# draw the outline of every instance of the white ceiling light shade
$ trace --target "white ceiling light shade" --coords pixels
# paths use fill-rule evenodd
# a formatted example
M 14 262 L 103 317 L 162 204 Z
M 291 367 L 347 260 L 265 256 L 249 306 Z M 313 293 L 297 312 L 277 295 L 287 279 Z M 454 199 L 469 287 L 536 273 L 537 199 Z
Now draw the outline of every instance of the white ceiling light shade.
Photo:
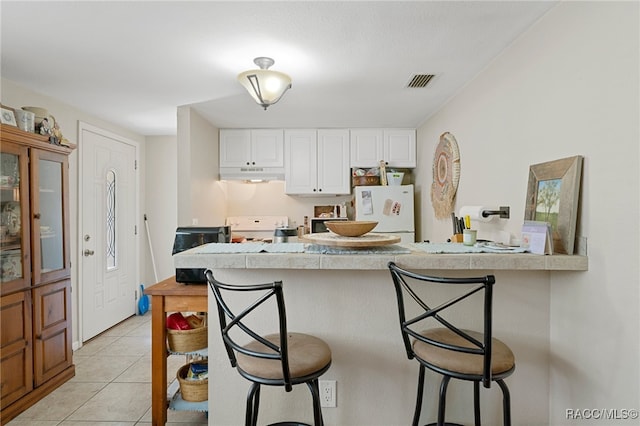
M 265 109 L 269 106 L 278 102 L 284 94 L 291 86 L 291 79 L 288 75 L 280 72 L 267 69 L 274 64 L 274 60 L 267 57 L 259 57 L 254 59 L 254 62 L 260 69 L 246 71 L 238 75 L 238 80 L 245 88 L 255 101 Z

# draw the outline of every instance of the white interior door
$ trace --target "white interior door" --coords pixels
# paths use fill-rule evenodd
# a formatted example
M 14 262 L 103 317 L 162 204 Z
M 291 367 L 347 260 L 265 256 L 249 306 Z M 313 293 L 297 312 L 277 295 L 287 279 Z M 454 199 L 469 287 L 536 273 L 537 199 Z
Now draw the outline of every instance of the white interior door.
M 80 300 L 81 334 L 83 342 L 91 338 L 135 313 L 137 266 L 136 210 L 137 190 L 136 168 L 137 148 L 136 144 L 92 126 L 81 125 L 80 133 L 81 161 L 80 171 L 81 211 L 79 215 L 81 224 L 79 235 L 81 239 L 79 246 L 81 262 Z

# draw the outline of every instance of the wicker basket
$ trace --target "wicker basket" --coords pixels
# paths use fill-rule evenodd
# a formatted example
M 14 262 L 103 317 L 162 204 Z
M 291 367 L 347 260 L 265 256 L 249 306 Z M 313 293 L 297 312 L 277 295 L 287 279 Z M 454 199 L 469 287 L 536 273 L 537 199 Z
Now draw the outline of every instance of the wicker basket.
M 200 402 L 208 399 L 208 379 L 198 380 L 188 380 L 186 379 L 191 363 L 182 366 L 178 371 L 176 376 L 179 382 L 181 395 L 183 400 L 191 402 Z M 203 360 L 199 361 L 195 361 L 192 363 L 201 364 L 207 364 L 207 360 Z
M 169 350 L 173 352 L 183 353 L 195 351 L 206 348 L 208 345 L 208 327 L 203 327 L 187 330 L 179 330 L 167 329 L 167 337 Z
M 371 186 L 380 185 L 380 177 L 378 176 L 353 176 L 353 186 Z

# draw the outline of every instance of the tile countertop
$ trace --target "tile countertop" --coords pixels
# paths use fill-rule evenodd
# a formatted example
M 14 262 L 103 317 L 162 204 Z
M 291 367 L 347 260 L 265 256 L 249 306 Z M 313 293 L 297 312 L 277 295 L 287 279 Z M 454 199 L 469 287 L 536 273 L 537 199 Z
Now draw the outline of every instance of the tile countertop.
M 324 254 L 295 252 L 291 253 L 279 252 L 211 253 L 197 247 L 174 255 L 174 264 L 176 268 L 248 269 L 297 269 L 320 270 L 386 270 L 388 262 L 393 261 L 399 266 L 407 269 L 438 270 L 507 270 L 556 271 L 588 271 L 588 257 L 579 255 L 540 255 L 525 253 L 478 253 L 432 254 L 413 249 L 410 245 L 404 249 L 409 253 Z

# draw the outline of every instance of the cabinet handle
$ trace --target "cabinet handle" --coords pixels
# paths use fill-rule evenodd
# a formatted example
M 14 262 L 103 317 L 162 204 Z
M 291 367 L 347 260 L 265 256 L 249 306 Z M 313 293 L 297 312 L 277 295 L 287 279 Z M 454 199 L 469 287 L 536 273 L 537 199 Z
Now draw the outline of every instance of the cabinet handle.
M 316 189 L 314 187 L 313 192 L 316 192 Z
M 41 214 L 39 213 L 35 213 L 34 216 L 35 219 L 39 219 L 41 218 Z
M 250 165 L 250 162 L 246 162 L 246 165 Z
M 322 189 L 318 189 L 319 192 L 322 192 Z
M 255 161 L 250 164 L 255 165 Z
M 93 250 L 85 249 L 83 253 L 85 257 L 91 256 L 94 255 L 94 251 Z

